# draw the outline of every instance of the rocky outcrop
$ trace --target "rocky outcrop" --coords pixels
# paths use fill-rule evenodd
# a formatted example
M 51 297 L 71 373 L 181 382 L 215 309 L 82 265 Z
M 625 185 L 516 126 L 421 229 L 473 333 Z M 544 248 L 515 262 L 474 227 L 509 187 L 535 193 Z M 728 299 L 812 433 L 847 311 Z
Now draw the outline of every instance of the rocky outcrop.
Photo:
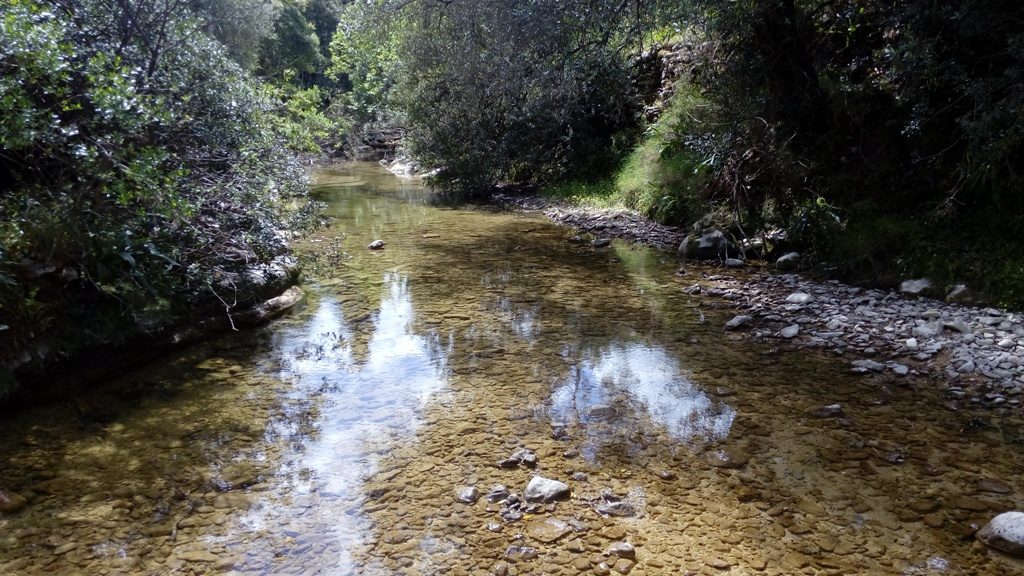
M 386 128 L 367 129 L 357 138 L 349 142 L 347 148 L 349 156 L 358 161 L 376 161 L 394 158 L 406 132 L 405 128 L 392 127 Z
M 707 61 L 709 52 L 714 48 L 709 43 L 671 42 L 640 53 L 632 62 L 633 86 L 643 99 L 645 107 L 644 113 L 647 121 L 652 122 L 656 121 L 665 106 L 676 92 L 680 82 L 692 81 L 700 72 L 703 63 Z

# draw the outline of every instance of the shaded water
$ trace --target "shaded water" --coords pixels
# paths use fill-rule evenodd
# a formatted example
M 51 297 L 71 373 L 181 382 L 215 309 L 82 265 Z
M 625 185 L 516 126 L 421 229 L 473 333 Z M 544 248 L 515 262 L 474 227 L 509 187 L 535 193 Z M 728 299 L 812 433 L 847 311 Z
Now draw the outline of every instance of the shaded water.
M 1016 574 L 1021 566 L 972 542 L 968 525 L 1022 505 L 1021 436 L 1015 424 L 947 411 L 929 383 L 848 375 L 845 362 L 794 349 L 759 346 L 720 329 L 726 317 L 710 300 L 683 295 L 671 257 L 617 243 L 603 250 L 565 242 L 572 233 L 536 217 L 434 205 L 426 192 L 369 164 L 321 174 L 315 189 L 336 220 L 302 247 L 318 254 L 304 308 L 254 334 L 230 335 L 166 359 L 80 399 L 32 411 L 0 424 L 0 487 L 30 500 L 24 510 L 0 516 L 0 574 L 602 574 L 610 570 L 640 574 Z M 501 484 L 520 494 L 535 473 L 570 484 L 568 501 L 531 507 L 519 520 L 505 521 L 501 503 L 457 501 L 459 489 Z M 496 466 L 521 446 L 537 452 L 537 468 Z M 635 561 L 603 554 L 619 540 L 635 545 Z M 838 402 L 843 413 L 821 418 L 815 411 Z M 364 248 L 378 237 L 388 243 L 382 252 Z

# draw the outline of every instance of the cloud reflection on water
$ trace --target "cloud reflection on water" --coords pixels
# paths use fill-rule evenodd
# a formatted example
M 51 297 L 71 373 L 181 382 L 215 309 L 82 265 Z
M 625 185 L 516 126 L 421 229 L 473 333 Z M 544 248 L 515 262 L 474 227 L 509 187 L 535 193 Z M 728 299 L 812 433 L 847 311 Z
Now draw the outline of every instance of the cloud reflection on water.
M 660 347 L 638 342 L 626 343 L 613 343 L 597 351 L 587 350 L 567 379 L 558 385 L 552 393 L 550 415 L 554 423 L 570 425 L 580 423 L 586 430 L 591 452 L 583 455 L 590 457 L 603 442 L 644 425 L 641 416 L 645 416 L 654 424 L 663 428 L 673 439 L 686 443 L 701 443 L 724 439 L 728 435 L 735 417 L 735 409 L 711 398 L 684 375 L 676 358 Z
M 251 510 L 241 525 L 249 529 L 276 526 L 302 533 L 329 527 L 337 557 L 320 559 L 326 568 L 344 574 L 358 568 L 350 553 L 362 544 L 362 535 L 372 530 L 372 522 L 357 504 L 362 498 L 362 481 L 377 470 L 377 457 L 413 437 L 422 423 L 421 410 L 429 398 L 447 385 L 449 345 L 443 345 L 436 334 L 418 335 L 411 329 L 415 313 L 406 275 L 385 274 L 385 292 L 368 334 L 346 322 L 341 304 L 325 294 L 309 321 L 284 332 L 276 344 L 283 363 L 282 378 L 294 382 L 291 398 L 300 406 L 303 398 L 319 397 L 318 414 L 312 429 L 299 443 L 291 444 L 278 474 L 292 499 L 316 498 L 318 504 L 302 515 L 287 507 L 265 506 Z M 277 426 L 289 427 L 290 415 L 286 413 Z M 374 573 L 372 566 L 357 566 L 362 573 Z

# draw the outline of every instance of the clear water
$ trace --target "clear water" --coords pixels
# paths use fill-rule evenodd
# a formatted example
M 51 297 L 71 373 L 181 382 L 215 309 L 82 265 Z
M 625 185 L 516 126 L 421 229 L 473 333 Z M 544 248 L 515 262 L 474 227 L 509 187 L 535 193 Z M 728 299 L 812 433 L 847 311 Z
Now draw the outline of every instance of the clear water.
M 649 574 L 1017 574 L 1023 566 L 966 538 L 971 524 L 1022 505 L 1020 423 L 947 410 L 933 383 L 848 375 L 846 361 L 792 348 L 757 345 L 720 328 L 729 315 L 711 300 L 684 295 L 671 256 L 619 243 L 606 250 L 566 242 L 573 233 L 538 217 L 446 205 L 412 182 L 399 180 L 374 165 L 354 164 L 319 174 L 314 193 L 328 204 L 334 223 L 299 246 L 317 258 L 306 279 L 307 300 L 299 310 L 254 333 L 226 335 L 165 359 L 65 404 L 38 408 L 0 423 L 0 488 L 28 498 L 26 508 L 0 517 L 0 574 L 26 574 L 600 574 L 609 571 Z M 570 484 L 571 497 L 506 523 L 498 503 L 456 501 L 458 489 L 502 484 L 520 494 L 535 473 Z M 522 446 L 537 452 L 536 469 L 495 465 Z M 628 504 L 633 516 L 605 516 L 597 510 L 612 495 Z M 635 545 L 635 561 L 606 556 L 608 546 L 623 540 Z M 817 418 L 815 409 L 840 403 L 844 417 Z M 982 480 L 998 480 L 1009 493 L 990 492 Z M 387 242 L 380 252 L 365 249 L 376 238 Z

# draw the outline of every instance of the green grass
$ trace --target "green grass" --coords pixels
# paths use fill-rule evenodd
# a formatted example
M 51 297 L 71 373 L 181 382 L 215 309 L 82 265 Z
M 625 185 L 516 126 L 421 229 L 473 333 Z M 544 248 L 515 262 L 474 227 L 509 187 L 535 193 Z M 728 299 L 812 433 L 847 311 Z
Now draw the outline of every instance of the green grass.
M 713 113 L 711 106 L 694 86 L 680 85 L 676 94 L 657 122 L 647 129 L 642 139 L 612 174 L 603 179 L 590 182 L 572 181 L 549 186 L 541 192 L 549 197 L 565 199 L 577 204 L 601 208 L 630 208 L 660 222 L 675 224 L 682 224 L 699 217 L 703 208 L 701 194 L 710 176 L 710 169 L 704 157 L 707 153 L 699 150 L 692 143 L 699 136 L 707 132 Z

